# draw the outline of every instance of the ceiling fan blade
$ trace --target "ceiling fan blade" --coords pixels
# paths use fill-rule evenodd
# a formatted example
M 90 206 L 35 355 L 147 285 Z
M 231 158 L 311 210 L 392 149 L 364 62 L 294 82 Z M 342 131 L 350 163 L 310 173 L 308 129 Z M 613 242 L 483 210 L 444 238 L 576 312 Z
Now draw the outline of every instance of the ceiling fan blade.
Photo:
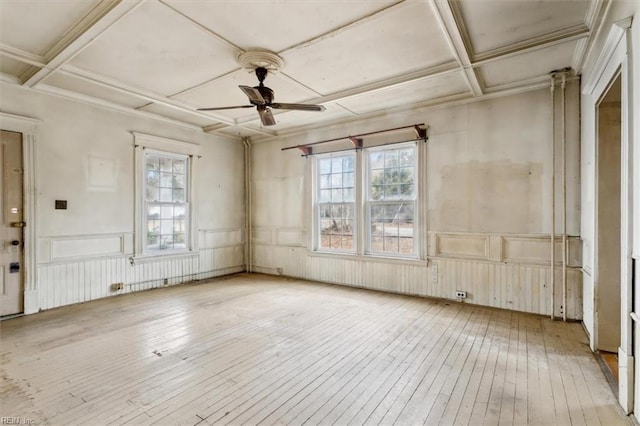
M 277 124 L 274 118 L 270 109 L 266 108 L 258 108 L 258 112 L 263 125 L 265 126 L 269 126 Z
M 248 96 L 249 100 L 257 104 L 262 105 L 266 103 L 264 99 L 259 91 L 252 87 L 240 85 L 239 88 Z
M 325 110 L 325 107 L 322 105 L 304 104 L 282 103 L 273 103 L 269 106 L 276 109 L 298 110 L 305 111 L 316 111 L 320 112 Z
M 253 105 L 244 105 L 240 106 L 236 106 L 220 107 L 203 108 L 199 108 L 196 110 L 201 111 L 211 111 L 222 110 L 233 109 L 248 108 L 252 108 L 255 106 Z

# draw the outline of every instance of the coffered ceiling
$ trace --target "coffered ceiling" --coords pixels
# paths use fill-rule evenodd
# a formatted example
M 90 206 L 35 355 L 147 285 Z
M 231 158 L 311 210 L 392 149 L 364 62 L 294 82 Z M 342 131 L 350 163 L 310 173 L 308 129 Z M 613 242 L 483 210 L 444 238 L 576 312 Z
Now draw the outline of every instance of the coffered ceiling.
M 5 82 L 120 109 L 200 127 L 206 131 L 228 135 L 257 137 L 281 134 L 308 126 L 316 127 L 342 121 L 372 117 L 385 112 L 529 90 L 547 85 L 549 71 L 571 66 L 579 74 L 590 39 L 601 18 L 607 2 L 596 0 L 459 0 L 403 1 L 255 0 L 251 1 L 197 0 L 88 0 L 78 1 L 0 0 L 0 78 Z M 264 83 L 275 91 L 276 101 L 291 103 L 318 103 L 326 106 L 325 112 L 274 111 L 277 125 L 263 127 L 254 108 L 206 112 L 197 108 L 249 104 L 237 85 L 257 85 L 255 74 L 239 65 L 239 55 L 252 50 L 265 50 L 279 55 L 284 66 L 268 75 Z

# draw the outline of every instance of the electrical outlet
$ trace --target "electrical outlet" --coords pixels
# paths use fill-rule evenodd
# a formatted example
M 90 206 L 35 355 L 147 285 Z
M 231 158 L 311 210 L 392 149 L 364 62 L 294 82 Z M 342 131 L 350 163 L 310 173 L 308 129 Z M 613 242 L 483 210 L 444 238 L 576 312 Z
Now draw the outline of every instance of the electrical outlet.
M 169 282 L 168 278 L 165 278 L 163 282 L 163 286 L 164 284 L 165 286 L 169 284 Z
M 118 283 L 113 283 L 111 286 L 111 290 L 113 291 L 117 291 L 122 290 L 124 285 L 123 284 L 122 282 Z
M 438 269 L 438 265 L 439 264 L 435 263 L 431 266 L 432 279 L 432 283 L 434 284 L 438 284 L 439 278 Z
M 277 273 L 280 275 L 284 274 L 283 273 L 283 268 L 277 267 L 279 268 L 276 268 Z
M 460 299 L 464 299 L 468 296 L 467 295 L 466 291 L 456 291 L 456 298 Z

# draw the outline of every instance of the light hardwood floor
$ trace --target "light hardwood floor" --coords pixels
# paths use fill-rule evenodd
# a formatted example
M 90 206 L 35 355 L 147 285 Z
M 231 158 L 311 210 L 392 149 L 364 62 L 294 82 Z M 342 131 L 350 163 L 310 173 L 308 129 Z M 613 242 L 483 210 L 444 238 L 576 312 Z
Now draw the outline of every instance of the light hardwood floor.
M 553 322 L 543 317 L 459 303 L 396 295 L 260 275 L 240 274 L 224 279 L 137 293 L 66 307 L 1 322 L 0 415 L 30 419 L 39 424 L 69 425 L 136 424 L 355 424 L 474 424 L 605 425 L 632 424 L 621 412 L 578 323 Z

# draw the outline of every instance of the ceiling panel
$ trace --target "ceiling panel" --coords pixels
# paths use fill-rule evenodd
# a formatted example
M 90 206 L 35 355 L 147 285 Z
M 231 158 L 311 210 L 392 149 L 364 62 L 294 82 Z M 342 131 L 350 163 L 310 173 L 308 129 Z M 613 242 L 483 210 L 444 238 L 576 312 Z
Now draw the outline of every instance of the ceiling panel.
M 321 35 L 399 1 L 389 0 L 340 2 L 339 7 L 334 1 L 301 1 L 297 0 L 271 1 L 218 1 L 204 2 L 200 0 L 164 0 L 167 4 L 214 32 L 244 49 L 257 48 L 270 50 L 276 52 Z
M 26 71 L 29 65 L 18 61 L 8 57 L 0 55 L 0 73 L 11 75 L 17 77 L 21 77 L 22 73 Z
M 48 76 L 44 82 L 45 84 L 81 94 L 116 103 L 128 107 L 135 108 L 147 104 L 149 101 L 140 98 L 136 96 L 125 93 L 79 78 L 57 72 Z
M 283 55 L 286 62 L 286 72 L 294 78 L 324 95 L 398 75 L 448 62 L 454 59 L 451 51 L 429 4 L 425 2 L 408 2 L 378 15 L 359 25 L 351 27 L 314 43 L 297 48 Z
M 0 42 L 39 55 L 43 55 L 76 23 L 98 4 L 100 0 L 62 1 L 0 0 Z
M 502 60 L 494 61 L 480 67 L 480 73 L 486 86 L 489 87 L 512 83 L 522 80 L 526 80 L 547 75 L 552 71 L 570 66 L 573 54 L 576 48 L 578 41 L 573 41 L 544 49 L 540 49 L 527 53 L 510 57 Z
M 458 72 L 437 77 L 424 79 L 413 82 L 396 86 L 386 89 L 353 97 L 338 102 L 358 114 L 402 106 L 407 106 L 457 94 L 466 93 L 470 93 L 469 87 L 464 76 L 461 72 Z
M 119 21 L 70 62 L 75 66 L 119 80 L 129 84 L 165 95 L 171 95 L 238 68 L 236 59 L 239 52 L 163 4 L 156 2 L 147 2 Z
M 497 48 L 583 23 L 588 6 L 589 0 L 552 1 L 492 0 L 487 1 L 469 0 L 461 0 L 456 3 L 459 7 L 474 50 L 476 54 L 489 50 Z
M 239 89 L 238 85 L 257 86 L 259 82 L 253 71 L 238 70 L 195 89 L 176 95 L 175 99 L 190 103 L 199 107 L 212 107 L 242 105 L 250 104 L 245 94 Z M 263 84 L 274 91 L 276 101 L 295 103 L 300 103 L 313 97 L 312 93 L 278 73 L 269 73 Z M 245 117 L 250 117 L 257 114 L 255 110 L 247 109 L 215 111 L 216 114 L 235 119 Z

